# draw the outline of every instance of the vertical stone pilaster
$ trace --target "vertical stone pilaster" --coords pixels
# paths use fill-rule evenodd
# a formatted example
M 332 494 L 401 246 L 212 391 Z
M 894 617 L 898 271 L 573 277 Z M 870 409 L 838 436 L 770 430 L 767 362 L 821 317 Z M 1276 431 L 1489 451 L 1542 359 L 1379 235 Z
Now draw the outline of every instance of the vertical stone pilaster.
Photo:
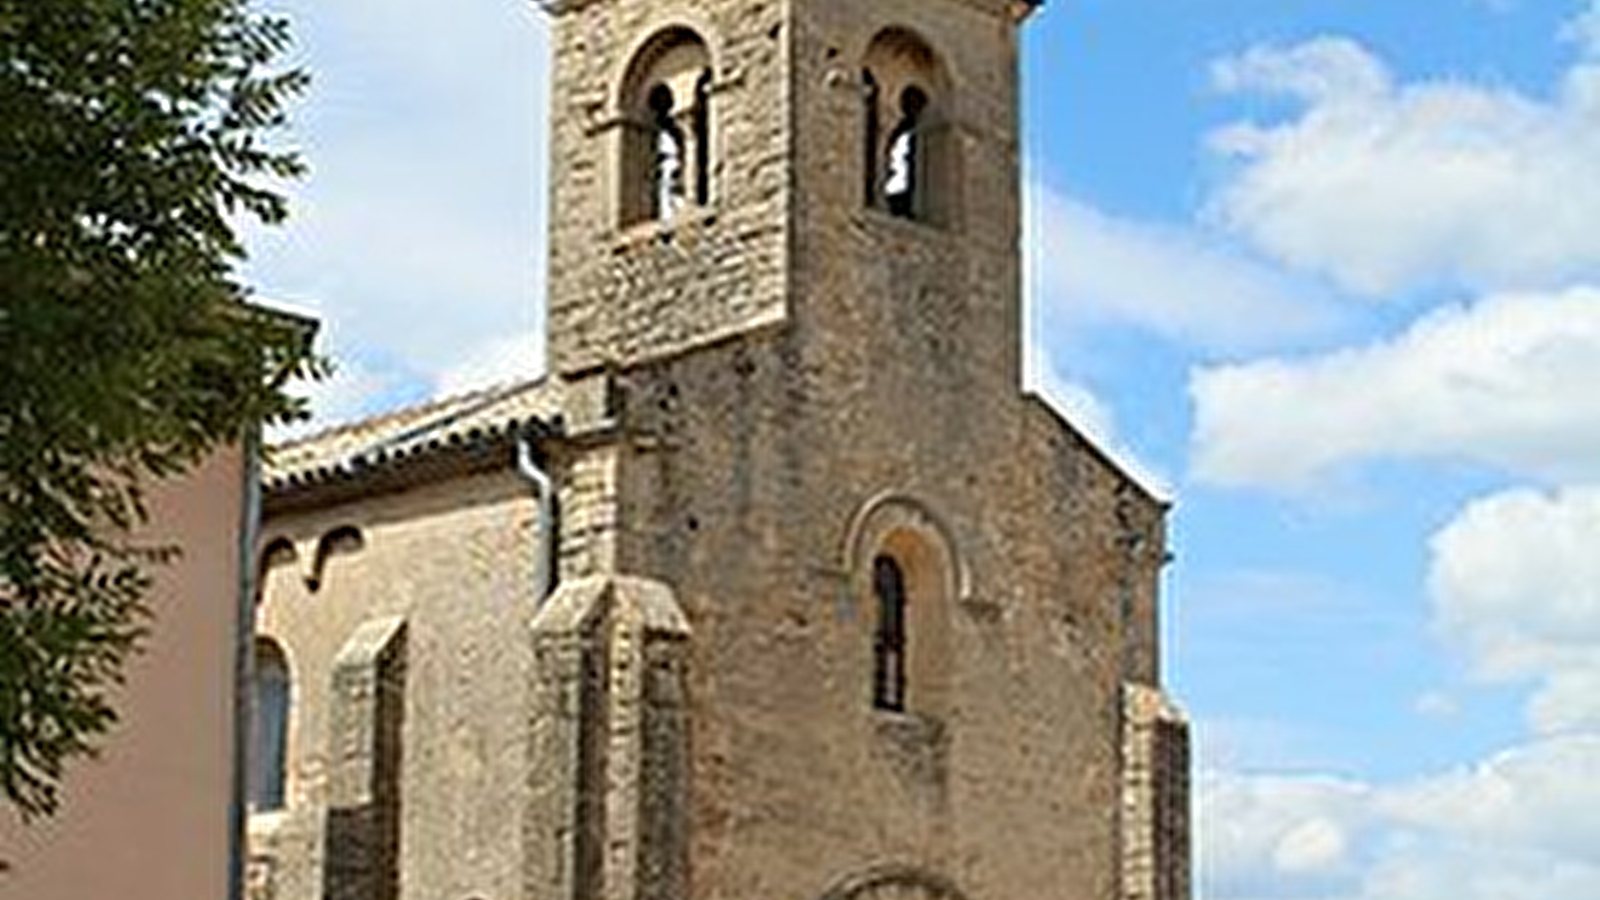
M 657 582 L 627 577 L 594 577 L 565 582 L 533 618 L 534 668 L 530 702 L 531 806 L 526 821 L 525 897 L 529 900 L 680 900 L 687 872 L 687 720 L 683 695 L 688 625 L 670 589 Z
M 622 450 L 616 443 L 586 449 L 574 458 L 561 488 L 560 501 L 562 524 L 558 549 L 560 579 L 600 577 L 616 570 L 618 559 L 619 487 Z
M 677 900 L 687 897 L 689 845 L 688 813 L 689 781 L 689 718 L 686 691 L 688 641 L 682 636 L 659 635 L 643 644 L 642 699 L 647 714 L 642 722 L 640 787 L 643 800 L 639 813 L 640 848 L 638 878 L 640 900 Z
M 335 659 L 330 712 L 331 725 L 322 896 L 325 900 L 395 900 L 399 894 L 399 870 L 402 734 L 404 716 L 406 655 L 405 622 L 399 617 L 365 622 L 347 641 Z
M 1123 687 L 1122 900 L 1186 900 L 1190 897 L 1189 786 L 1189 738 L 1187 721 L 1158 688 L 1130 682 Z

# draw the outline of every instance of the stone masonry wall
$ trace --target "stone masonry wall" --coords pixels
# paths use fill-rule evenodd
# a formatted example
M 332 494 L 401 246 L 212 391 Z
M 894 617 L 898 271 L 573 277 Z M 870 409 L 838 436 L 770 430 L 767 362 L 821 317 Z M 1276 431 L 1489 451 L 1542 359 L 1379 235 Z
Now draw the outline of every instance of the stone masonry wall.
M 325 821 L 328 809 L 340 805 L 334 783 L 340 762 L 335 753 L 335 670 L 340 651 L 364 623 L 387 616 L 405 620 L 407 657 L 398 783 L 401 791 L 398 857 L 400 900 L 516 897 L 521 887 L 526 761 L 525 699 L 529 649 L 525 627 L 531 612 L 535 506 L 526 484 L 506 472 L 447 480 L 408 491 L 359 499 L 326 509 L 277 514 L 269 506 L 262 533 L 266 542 L 286 537 L 298 552 L 267 570 L 258 612 L 257 632 L 279 642 L 287 656 L 292 679 L 287 809 L 250 816 L 250 859 L 262 900 L 313 900 L 324 896 L 327 871 Z M 305 580 L 318 538 L 346 524 L 361 529 L 361 547 L 329 557 L 318 590 L 310 591 Z
M 788 96 L 782 75 L 785 55 L 783 4 L 775 0 L 609 0 L 603 3 L 574 3 L 554 21 L 551 154 L 551 250 L 548 305 L 550 367 L 555 372 L 577 372 L 605 362 L 628 363 L 655 353 L 677 351 L 784 318 L 786 312 L 787 188 L 790 182 Z M 675 25 L 690 27 L 711 46 L 713 75 L 711 99 L 712 179 L 710 204 L 682 211 L 671 223 L 649 221 L 624 227 L 620 221 L 621 91 L 629 61 L 650 36 Z
M 820 896 L 839 880 L 884 864 L 902 865 L 947 877 L 971 897 L 1038 895 L 1108 898 L 1118 895 L 1121 779 L 1120 697 L 1128 624 L 1122 612 L 1131 570 L 1125 480 L 1055 418 L 1020 397 L 947 396 L 947 385 L 917 386 L 913 376 L 848 394 L 802 335 L 737 341 L 627 373 L 619 506 L 619 568 L 675 585 L 692 627 L 689 691 L 693 740 L 691 897 Z M 948 599 L 948 697 L 936 706 L 891 713 L 870 707 L 872 600 L 862 591 L 861 560 L 844 558 L 850 524 L 873 498 L 887 492 L 912 498 L 947 527 L 968 587 Z M 1146 541 L 1159 542 L 1159 507 L 1145 498 L 1138 516 Z
M 974 897 L 1065 896 L 1111 900 L 1122 888 L 1122 684 L 1127 677 L 1154 681 L 1154 589 L 1162 555 L 1162 508 L 1040 404 L 1019 396 L 1020 298 L 1014 29 L 1003 3 L 793 0 L 784 7 L 793 208 L 784 324 L 695 347 L 658 343 L 653 354 L 621 354 L 615 469 L 616 570 L 673 585 L 690 621 L 689 707 L 692 726 L 691 897 L 820 897 L 887 865 Z M 911 29 L 937 53 L 943 69 L 956 191 L 941 222 L 905 221 L 863 204 L 859 59 L 875 35 L 891 25 Z M 937 573 L 912 595 L 911 669 L 940 672 L 939 685 L 913 683 L 905 713 L 871 707 L 873 602 L 864 572 L 875 550 L 850 547 L 852 525 L 883 496 L 898 497 L 948 543 L 948 572 Z M 677 293 L 667 314 L 711 323 L 731 298 Z M 915 556 L 920 537 L 890 530 L 885 536 Z

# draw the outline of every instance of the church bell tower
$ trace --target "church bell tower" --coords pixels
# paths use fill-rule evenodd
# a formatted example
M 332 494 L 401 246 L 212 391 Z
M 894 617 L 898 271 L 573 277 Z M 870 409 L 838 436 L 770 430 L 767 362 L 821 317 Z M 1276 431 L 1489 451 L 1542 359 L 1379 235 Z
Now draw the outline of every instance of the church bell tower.
M 964 376 L 1001 386 L 1016 379 L 1019 356 L 1019 238 L 1016 29 L 1038 0 L 674 0 L 544 0 L 554 19 L 549 355 L 551 370 L 568 376 L 601 366 L 625 367 L 766 328 L 785 326 L 845 340 L 857 354 L 920 353 L 939 366 L 958 359 Z M 922 332 L 924 348 L 883 346 L 871 336 Z
M 1157 607 L 1166 508 L 1044 402 L 1020 391 L 1021 323 L 1018 32 L 1038 0 L 540 0 L 553 21 L 548 365 L 564 418 L 542 448 L 559 492 L 558 588 L 535 616 L 527 896 L 656 900 L 994 900 L 1015 895 L 1083 900 L 1187 900 L 1187 730 L 1160 688 Z

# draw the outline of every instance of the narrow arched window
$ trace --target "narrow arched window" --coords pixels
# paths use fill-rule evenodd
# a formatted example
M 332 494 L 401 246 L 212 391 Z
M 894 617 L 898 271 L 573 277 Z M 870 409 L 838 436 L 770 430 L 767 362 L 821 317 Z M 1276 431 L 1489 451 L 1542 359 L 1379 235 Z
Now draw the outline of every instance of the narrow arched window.
M 665 85 L 656 85 L 649 94 L 649 105 L 653 115 L 654 142 L 656 153 L 652 179 L 652 192 L 655 218 L 668 219 L 682 206 L 684 195 L 685 142 L 683 133 L 673 118 L 674 99 L 671 90 Z
M 864 69 L 862 73 L 862 100 L 864 108 L 863 142 L 864 190 L 863 203 L 868 206 L 877 204 L 878 159 L 881 127 L 879 110 L 880 92 L 876 78 L 870 70 Z
M 878 618 L 874 636 L 874 668 L 873 705 L 880 709 L 899 711 L 905 710 L 906 678 L 906 594 L 904 573 L 896 560 L 888 555 L 879 555 L 873 561 L 873 588 L 877 601 Z
M 709 69 L 702 72 L 696 81 L 694 91 L 694 103 L 692 109 L 692 122 L 694 157 L 694 201 L 700 205 L 706 205 L 710 199 L 710 172 L 711 164 L 710 141 L 710 107 L 711 73 Z
M 886 205 L 892 214 L 908 218 L 915 216 L 918 207 L 917 198 L 922 150 L 922 136 L 920 132 L 920 118 L 927 105 L 928 97 L 919 89 L 912 85 L 903 91 L 900 99 L 901 117 L 890 135 L 883 192 Z
M 254 654 L 254 678 L 251 696 L 251 736 L 249 766 L 249 798 L 251 808 L 256 811 L 280 810 L 285 804 L 288 723 L 291 683 L 286 659 L 277 644 L 267 638 L 256 640 Z

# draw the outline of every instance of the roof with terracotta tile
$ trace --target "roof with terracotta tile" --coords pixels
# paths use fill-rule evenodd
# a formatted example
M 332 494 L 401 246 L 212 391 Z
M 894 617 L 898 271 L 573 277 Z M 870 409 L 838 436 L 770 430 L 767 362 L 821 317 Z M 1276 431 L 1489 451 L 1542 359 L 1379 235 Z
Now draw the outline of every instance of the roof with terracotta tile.
M 548 426 L 560 411 L 561 397 L 552 382 L 541 379 L 500 385 L 432 401 L 339 426 L 311 435 L 268 447 L 263 465 L 262 480 L 268 492 L 306 487 L 322 482 L 354 479 L 361 474 L 403 460 L 454 447 L 464 447 L 508 436 L 520 430 Z

